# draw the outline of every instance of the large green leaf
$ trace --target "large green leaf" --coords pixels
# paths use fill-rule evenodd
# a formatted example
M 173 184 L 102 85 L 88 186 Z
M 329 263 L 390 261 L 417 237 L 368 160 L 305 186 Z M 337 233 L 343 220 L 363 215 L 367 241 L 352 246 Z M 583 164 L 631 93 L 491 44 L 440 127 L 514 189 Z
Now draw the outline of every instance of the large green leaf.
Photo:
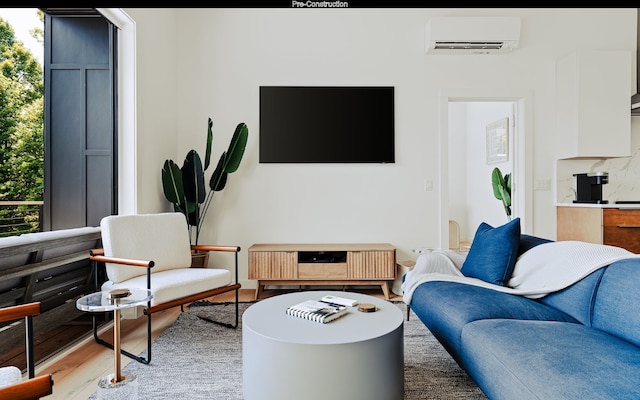
M 504 195 L 504 197 L 502 201 L 505 212 L 509 220 L 511 220 L 511 199 L 509 193 L 508 194 L 505 190 Z
M 509 173 L 503 176 L 499 168 L 495 167 L 492 172 L 492 186 L 494 197 L 502 202 L 505 212 L 509 220 L 511 220 L 511 187 L 512 183 L 511 174 Z
M 205 159 L 204 170 L 207 170 L 210 164 L 212 149 L 213 136 L 212 131 L 212 120 L 210 117 L 208 120 L 207 138 L 207 142 L 205 155 Z
M 508 191 L 502 187 L 500 187 L 499 190 L 501 195 L 501 199 L 505 207 L 509 207 L 511 204 L 511 199 L 510 195 Z
M 211 190 L 215 191 L 219 191 L 223 190 L 226 185 L 228 173 L 224 172 L 224 166 L 226 162 L 227 157 L 226 156 L 227 152 L 223 152 L 209 182 L 209 186 Z
M 238 168 L 242 159 L 246 146 L 248 138 L 248 129 L 245 123 L 239 123 L 234 132 L 227 151 L 223 152 L 209 182 L 209 187 L 214 191 L 222 191 L 226 185 L 229 173 L 235 172 Z
M 201 218 L 200 212 L 200 208 L 196 202 L 187 201 L 187 202 L 184 206 L 186 210 L 184 213 L 187 217 L 188 224 L 192 226 L 198 226 Z
M 203 203 L 205 199 L 206 194 L 204 180 L 204 172 L 202 166 L 201 160 L 198 154 L 195 150 L 190 150 L 187 154 L 182 167 L 183 186 L 186 200 L 189 202 Z
M 504 203 L 506 208 L 511 206 L 511 185 L 512 181 L 510 172 L 504 176 L 505 187 L 504 185 L 503 190 L 504 191 L 502 199 Z M 508 213 L 509 215 L 510 213 L 510 208 Z
M 234 173 L 238 168 L 242 159 L 246 146 L 248 138 L 248 128 L 245 123 L 239 123 L 235 130 L 227 151 L 227 155 L 223 170 L 227 173 Z
M 492 170 L 492 185 L 494 197 L 499 200 L 502 200 L 503 198 L 501 189 L 504 189 L 506 186 L 501 171 L 497 167 Z
M 178 204 L 184 200 L 184 193 L 182 175 L 181 171 L 177 164 L 171 160 L 166 160 L 163 166 L 162 173 L 162 182 L 164 194 L 168 201 L 175 204 Z

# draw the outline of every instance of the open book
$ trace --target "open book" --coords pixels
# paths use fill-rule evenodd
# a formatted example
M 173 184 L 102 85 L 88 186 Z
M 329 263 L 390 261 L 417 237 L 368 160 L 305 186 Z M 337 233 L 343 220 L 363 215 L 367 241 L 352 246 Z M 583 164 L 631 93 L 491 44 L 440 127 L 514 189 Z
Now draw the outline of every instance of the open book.
M 327 323 L 346 314 L 348 311 L 346 306 L 314 300 L 307 300 L 291 306 L 286 309 L 286 313 L 290 315 L 322 323 Z

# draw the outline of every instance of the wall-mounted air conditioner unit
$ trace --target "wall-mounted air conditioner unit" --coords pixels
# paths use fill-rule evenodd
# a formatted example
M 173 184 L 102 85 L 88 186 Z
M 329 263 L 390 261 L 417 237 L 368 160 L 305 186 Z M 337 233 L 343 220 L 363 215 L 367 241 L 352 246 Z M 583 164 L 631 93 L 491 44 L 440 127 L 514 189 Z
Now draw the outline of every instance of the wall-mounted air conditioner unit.
M 496 54 L 507 53 L 519 46 L 521 17 L 433 17 L 426 23 L 425 44 L 425 49 L 428 54 Z

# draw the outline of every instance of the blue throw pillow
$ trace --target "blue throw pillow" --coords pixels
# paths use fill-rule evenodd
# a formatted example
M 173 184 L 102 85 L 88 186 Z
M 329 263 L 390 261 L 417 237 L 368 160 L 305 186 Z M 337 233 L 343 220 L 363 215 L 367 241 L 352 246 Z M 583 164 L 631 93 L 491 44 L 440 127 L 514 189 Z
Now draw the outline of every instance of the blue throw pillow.
M 516 218 L 506 224 L 495 228 L 485 223 L 481 223 L 476 232 L 470 249 L 461 269 L 462 274 L 469 277 L 477 278 L 490 283 L 502 286 L 509 280 L 513 272 L 518 255 L 518 251 L 521 231 L 519 218 Z
M 525 253 L 527 251 L 540 244 L 552 242 L 552 240 L 525 234 L 521 234 L 518 251 L 518 257 Z

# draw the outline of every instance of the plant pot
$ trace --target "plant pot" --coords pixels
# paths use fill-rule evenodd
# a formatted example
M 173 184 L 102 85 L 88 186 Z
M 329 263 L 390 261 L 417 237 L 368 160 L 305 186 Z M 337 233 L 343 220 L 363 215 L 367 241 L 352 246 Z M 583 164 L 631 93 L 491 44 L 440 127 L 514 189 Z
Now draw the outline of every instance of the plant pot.
M 208 266 L 209 253 L 208 251 L 202 252 L 192 250 L 191 255 L 192 262 L 191 263 L 191 267 L 202 268 L 204 268 Z

